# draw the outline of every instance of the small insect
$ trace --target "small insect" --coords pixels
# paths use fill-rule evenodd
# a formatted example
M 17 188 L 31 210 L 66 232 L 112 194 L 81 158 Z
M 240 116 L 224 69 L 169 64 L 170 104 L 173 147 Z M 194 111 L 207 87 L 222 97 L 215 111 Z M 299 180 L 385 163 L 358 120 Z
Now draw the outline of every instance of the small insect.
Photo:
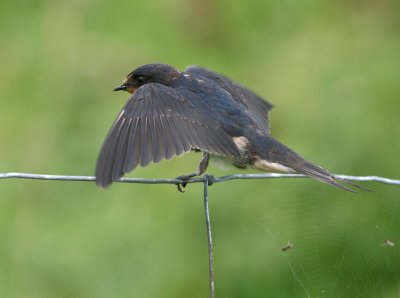
M 396 245 L 391 241 L 389 240 L 385 240 L 383 244 L 384 246 L 388 246 L 393 247 Z
M 294 245 L 290 242 L 288 242 L 286 246 L 282 247 L 281 250 L 285 252 L 290 249 L 294 247 Z

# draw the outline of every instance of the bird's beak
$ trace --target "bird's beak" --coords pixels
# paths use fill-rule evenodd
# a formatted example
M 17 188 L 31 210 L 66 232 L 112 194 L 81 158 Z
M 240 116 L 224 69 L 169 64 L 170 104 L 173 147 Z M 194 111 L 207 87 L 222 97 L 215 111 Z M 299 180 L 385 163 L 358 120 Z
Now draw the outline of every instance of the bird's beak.
M 113 91 L 118 91 L 123 90 L 128 92 L 132 94 L 136 91 L 137 88 L 132 86 L 128 86 L 128 85 L 123 84 L 113 89 Z
M 128 88 L 129 87 L 123 84 L 113 89 L 113 91 L 127 90 Z

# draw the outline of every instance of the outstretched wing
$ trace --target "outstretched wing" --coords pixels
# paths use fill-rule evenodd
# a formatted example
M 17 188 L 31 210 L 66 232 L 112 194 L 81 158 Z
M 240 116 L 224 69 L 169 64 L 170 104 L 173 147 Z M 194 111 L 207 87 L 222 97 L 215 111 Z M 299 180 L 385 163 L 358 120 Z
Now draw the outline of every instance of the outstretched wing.
M 219 155 L 237 157 L 241 156 L 231 137 L 221 130 L 217 123 L 211 123 L 202 112 L 192 106 L 178 90 L 156 83 L 143 85 L 137 89 L 120 113 L 114 123 L 105 140 L 98 159 L 96 169 L 96 184 L 105 187 L 139 165 L 144 166 L 148 165 L 151 161 L 155 162 L 181 155 L 194 149 L 198 149 Z
M 204 77 L 212 81 L 231 94 L 234 100 L 245 108 L 248 114 L 269 134 L 269 122 L 268 115 L 269 111 L 273 108 L 273 105 L 264 100 L 259 96 L 250 90 L 243 86 L 220 74 L 214 72 L 205 68 L 197 66 L 190 66 L 185 69 L 185 73 Z

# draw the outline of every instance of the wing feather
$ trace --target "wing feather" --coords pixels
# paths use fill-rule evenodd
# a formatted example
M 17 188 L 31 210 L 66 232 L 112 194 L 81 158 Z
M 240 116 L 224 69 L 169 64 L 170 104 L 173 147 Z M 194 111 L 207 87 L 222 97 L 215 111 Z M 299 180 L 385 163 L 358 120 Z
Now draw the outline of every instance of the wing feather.
M 136 167 L 139 163 L 141 150 L 141 141 L 140 137 L 141 127 L 141 120 L 142 119 L 138 118 L 137 119 L 133 119 L 134 123 L 135 124 L 131 126 L 131 133 L 129 142 L 127 152 L 129 152 L 127 161 L 128 159 L 126 170 L 125 172 L 130 171 Z
M 139 165 L 147 166 L 151 161 L 155 162 L 181 155 L 193 149 L 198 149 L 220 155 L 235 157 L 240 157 L 240 153 L 230 136 L 221 129 L 217 123 L 212 123 L 205 113 L 196 109 L 187 98 L 188 94 L 183 95 L 179 90 L 155 83 L 143 85 L 136 90 L 116 119 L 105 140 L 98 159 L 96 169 L 96 180 L 97 184 L 105 187 Z
M 117 177 L 122 174 L 123 163 L 125 162 L 127 145 L 128 137 L 127 139 L 127 134 L 129 126 L 130 119 L 122 118 L 119 127 L 120 127 L 118 137 L 116 140 L 115 145 L 114 145 L 117 151 L 117 156 L 120 156 L 120 158 L 114 158 L 114 162 L 112 172 L 112 177 Z M 119 145 L 120 142 L 123 143 Z
M 187 128 L 184 123 L 183 119 L 182 119 L 178 117 L 169 117 L 171 128 L 175 135 L 176 139 L 176 143 L 179 144 L 179 152 L 178 149 L 176 155 L 180 155 L 187 152 L 191 151 L 192 147 L 187 138 L 185 133 L 183 132 L 188 129 Z
M 134 138 L 135 138 L 135 134 L 138 123 L 138 119 L 130 119 L 127 138 L 128 136 L 127 147 L 127 152 L 133 152 L 133 149 L 135 145 Z M 126 154 L 124 165 L 123 172 L 127 172 L 128 171 L 135 166 L 132 164 L 134 163 L 133 159 L 134 155 L 132 154 Z
M 158 115 L 154 115 L 156 116 L 153 116 L 154 126 L 156 133 L 156 137 L 154 145 L 154 157 L 153 161 L 156 163 L 160 162 L 166 155 L 165 147 L 166 145 L 165 134 L 163 133 L 162 122 L 161 124 L 161 119 Z
M 163 130 L 163 132 L 165 143 L 165 148 L 164 146 L 165 152 L 165 159 L 167 159 L 167 160 L 172 158 L 174 154 L 174 145 L 172 141 L 172 133 L 169 128 L 168 130 L 169 125 L 167 119 L 167 117 L 163 115 L 160 115 L 160 123 Z
M 150 130 L 149 123 L 149 119 L 147 115 L 142 118 L 143 126 L 142 124 L 141 139 L 141 151 L 140 164 L 143 168 L 144 167 L 148 165 L 152 159 L 152 149 L 153 145 L 152 140 L 152 136 L 151 138 L 152 133 Z

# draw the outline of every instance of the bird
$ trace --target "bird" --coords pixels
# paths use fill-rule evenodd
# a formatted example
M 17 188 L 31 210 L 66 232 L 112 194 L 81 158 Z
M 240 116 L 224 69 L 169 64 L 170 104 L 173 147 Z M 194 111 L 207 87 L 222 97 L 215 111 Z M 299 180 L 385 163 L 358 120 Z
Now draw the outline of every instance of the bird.
M 183 72 L 167 64 L 147 64 L 137 68 L 128 74 L 120 86 L 116 87 L 114 91 L 125 91 L 132 94 L 114 122 L 103 144 L 97 161 L 95 173 L 96 185 L 105 188 L 138 166 L 146 167 L 150 162 L 156 163 L 194 151 L 203 151 L 203 156 L 196 170 L 192 173 L 176 177 L 181 182 L 177 187 L 184 186 L 191 178 L 204 174 L 211 158 L 222 160 L 240 169 L 251 168 L 263 171 L 282 173 L 300 173 L 314 179 L 348 191 L 354 191 L 343 185 L 343 182 L 359 187 L 351 182 L 338 178 L 323 168 L 307 160 L 294 151 L 271 136 L 270 132 L 269 113 L 273 105 L 249 89 L 225 76 L 200 66 L 189 66 Z

